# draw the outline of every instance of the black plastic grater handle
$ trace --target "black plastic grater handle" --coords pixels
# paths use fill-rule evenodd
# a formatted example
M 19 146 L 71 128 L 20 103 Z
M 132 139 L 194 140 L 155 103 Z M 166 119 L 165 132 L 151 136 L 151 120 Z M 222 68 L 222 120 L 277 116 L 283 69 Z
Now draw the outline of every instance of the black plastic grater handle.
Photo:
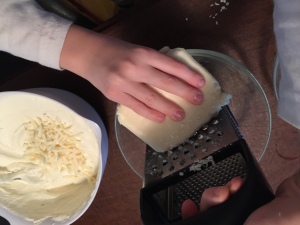
M 242 225 L 251 213 L 263 205 L 271 201 L 275 197 L 257 162 L 253 157 L 244 139 L 241 139 L 219 151 L 229 152 L 227 148 L 230 148 L 230 152 L 235 151 L 242 152 L 244 158 L 247 164 L 247 177 L 239 191 L 232 196 L 225 202 L 209 209 L 204 212 L 192 217 L 172 222 L 168 221 L 163 215 L 163 214 L 155 202 L 152 196 L 159 191 L 169 187 L 169 186 L 178 182 L 178 176 L 168 176 L 167 179 L 163 179 L 159 182 L 142 189 L 140 193 L 140 203 L 141 215 L 144 225 L 161 225 L 165 224 L 180 225 Z

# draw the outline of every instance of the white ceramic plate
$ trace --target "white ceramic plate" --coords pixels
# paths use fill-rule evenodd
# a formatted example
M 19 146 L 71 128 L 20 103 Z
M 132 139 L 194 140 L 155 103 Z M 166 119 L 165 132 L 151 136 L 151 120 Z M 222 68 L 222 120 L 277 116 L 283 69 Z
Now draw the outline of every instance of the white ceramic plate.
M 108 153 L 108 138 L 106 130 L 103 122 L 98 114 L 93 107 L 84 100 L 78 96 L 74 94 L 60 89 L 48 88 L 35 88 L 33 89 L 27 89 L 21 91 L 40 95 L 54 100 L 68 107 L 83 117 L 86 118 L 89 124 L 95 132 L 98 137 L 100 149 L 99 160 L 102 166 L 98 170 L 98 176 L 95 188 L 89 200 L 79 213 L 67 220 L 62 222 L 55 222 L 50 218 L 42 222 L 41 225 L 60 225 L 71 224 L 83 215 L 83 214 L 89 207 L 94 199 L 100 185 L 100 184 L 106 164 Z M 34 223 L 23 219 L 23 218 L 11 213 L 4 208 L 0 207 L 0 216 L 4 217 L 12 225 L 33 225 Z M 5 92 L 1 92 L 0 94 L 5 94 Z M 0 221 L 1 224 L 1 218 Z

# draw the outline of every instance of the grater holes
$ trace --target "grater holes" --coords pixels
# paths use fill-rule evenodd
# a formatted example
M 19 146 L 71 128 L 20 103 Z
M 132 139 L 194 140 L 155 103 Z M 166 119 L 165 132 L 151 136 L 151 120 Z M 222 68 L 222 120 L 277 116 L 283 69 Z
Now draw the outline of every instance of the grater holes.
M 204 154 L 208 152 L 208 149 L 207 148 L 203 148 L 201 151 L 203 152 L 201 153 L 205 153 Z
M 209 136 L 206 136 L 205 141 L 206 143 L 207 141 L 207 143 L 211 141 L 213 139 Z
M 195 154 L 194 152 L 191 156 L 191 158 L 192 160 L 197 158 L 196 152 Z
M 168 164 L 168 162 L 165 158 L 162 163 L 163 167 L 164 166 Z
M 218 131 L 217 133 L 217 137 L 218 136 L 220 137 L 224 135 L 224 132 L 222 131 Z
M 173 171 L 175 167 L 172 165 L 169 167 L 169 171 Z
M 218 147 L 220 146 L 220 143 L 217 141 L 213 141 L 212 144 L 213 146 Z
M 194 144 L 194 148 L 197 149 L 201 146 L 200 143 L 196 142 Z
M 186 148 L 183 152 L 183 154 L 187 155 L 190 151 L 187 149 Z
M 229 180 L 236 176 L 240 176 L 244 179 L 246 177 L 247 173 L 243 165 L 243 158 L 239 155 L 234 155 L 215 164 L 218 166 L 212 166 L 208 167 L 204 170 L 202 170 L 183 181 L 175 185 L 174 192 L 174 203 L 173 201 L 174 210 L 173 215 L 177 215 L 180 216 L 181 210 L 180 212 L 182 202 L 187 199 L 190 199 L 197 203 L 199 203 L 202 194 L 204 190 L 210 187 L 215 186 L 225 185 Z
M 146 154 L 146 158 L 145 173 L 147 174 L 151 173 L 155 175 L 160 175 L 156 172 L 160 169 L 164 172 L 163 173 L 162 177 L 165 177 L 183 168 L 187 165 L 193 164 L 197 158 L 202 158 L 206 156 L 217 149 L 224 144 L 223 140 L 223 133 L 224 125 L 221 121 L 223 116 L 221 112 L 217 117 L 213 118 L 209 123 L 203 126 L 197 131 L 185 142 L 174 148 L 169 151 L 162 153 L 158 153 L 153 150 L 147 150 Z M 154 171 L 152 169 L 152 165 L 158 165 L 158 169 Z M 172 170 L 168 170 L 170 169 L 170 165 L 176 167 Z M 227 136 L 224 136 L 225 142 Z
M 157 165 L 153 165 L 152 167 L 152 171 L 156 171 L 158 168 L 158 166 Z

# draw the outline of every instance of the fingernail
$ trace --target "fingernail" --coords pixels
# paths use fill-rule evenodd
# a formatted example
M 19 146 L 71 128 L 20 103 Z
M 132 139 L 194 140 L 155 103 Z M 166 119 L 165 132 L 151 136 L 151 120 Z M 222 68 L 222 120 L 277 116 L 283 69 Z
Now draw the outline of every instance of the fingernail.
M 179 110 L 181 111 L 176 111 L 176 113 L 172 115 L 174 116 L 172 118 L 177 121 L 179 121 L 183 119 L 185 115 L 184 111 L 183 111 Z
M 198 92 L 195 96 L 194 98 L 194 102 L 197 104 L 201 103 L 203 100 L 203 96 L 202 92 Z
M 202 77 L 200 77 L 198 83 L 198 84 L 200 88 L 204 86 L 205 84 L 205 79 Z

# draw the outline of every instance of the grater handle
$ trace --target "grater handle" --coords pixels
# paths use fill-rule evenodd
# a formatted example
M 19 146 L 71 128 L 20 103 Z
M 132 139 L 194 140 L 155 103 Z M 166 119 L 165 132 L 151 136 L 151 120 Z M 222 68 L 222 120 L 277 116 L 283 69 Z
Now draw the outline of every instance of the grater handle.
M 244 139 L 240 139 L 236 144 L 236 148 L 241 148 L 246 149 L 244 157 L 245 156 L 248 166 L 248 175 L 239 191 L 232 196 L 225 202 L 209 209 L 204 212 L 192 217 L 174 222 L 170 223 L 160 216 L 155 207 L 151 202 L 149 196 L 142 191 L 140 196 L 141 204 L 141 217 L 145 225 L 161 225 L 165 224 L 180 225 L 242 225 L 251 213 L 261 206 L 266 204 L 274 199 L 274 195 L 258 164 L 251 154 Z

